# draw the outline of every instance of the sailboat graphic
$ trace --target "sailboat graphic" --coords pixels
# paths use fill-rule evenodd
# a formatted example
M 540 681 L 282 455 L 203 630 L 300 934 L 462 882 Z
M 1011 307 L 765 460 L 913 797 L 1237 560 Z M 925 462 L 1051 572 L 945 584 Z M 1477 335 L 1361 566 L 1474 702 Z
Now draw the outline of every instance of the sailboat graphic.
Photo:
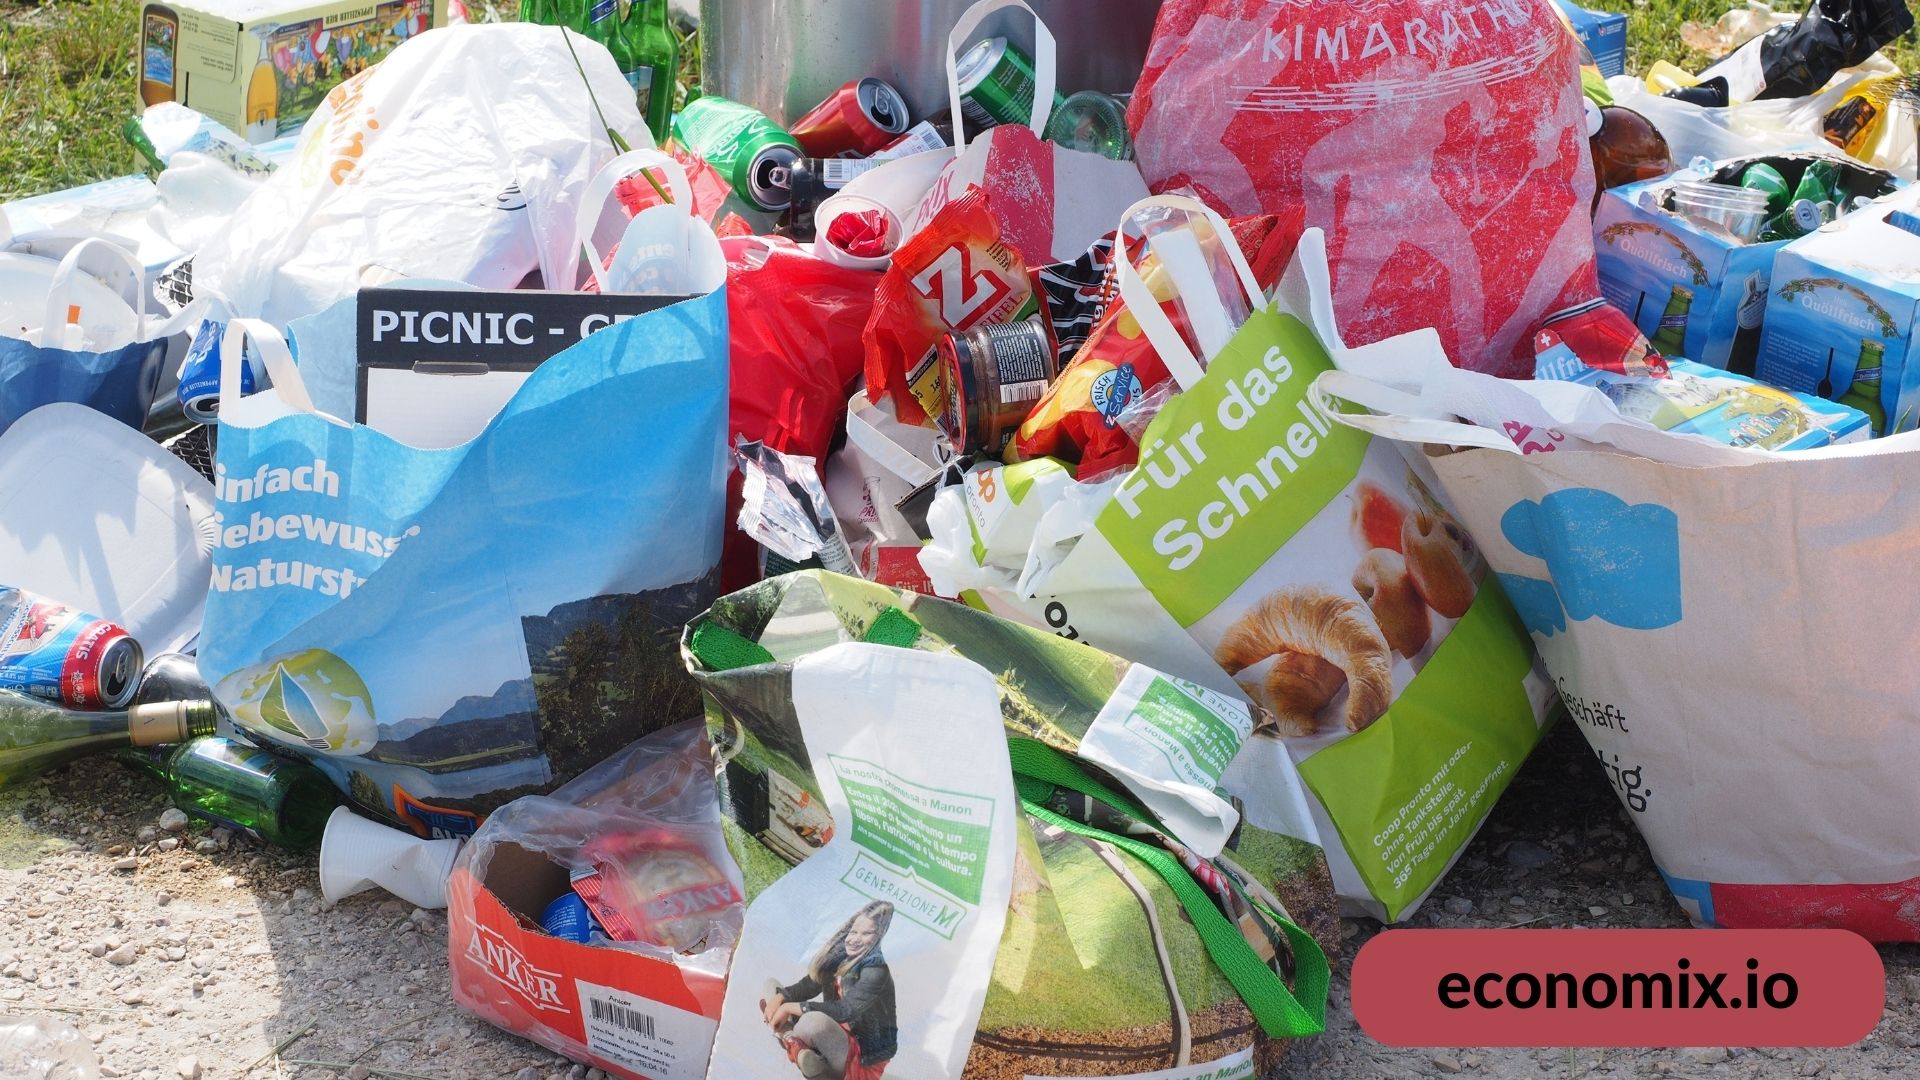
M 298 737 L 313 749 L 330 750 L 327 724 L 306 692 L 288 672 L 284 664 L 276 664 L 272 680 L 259 704 L 259 715 L 264 722 Z

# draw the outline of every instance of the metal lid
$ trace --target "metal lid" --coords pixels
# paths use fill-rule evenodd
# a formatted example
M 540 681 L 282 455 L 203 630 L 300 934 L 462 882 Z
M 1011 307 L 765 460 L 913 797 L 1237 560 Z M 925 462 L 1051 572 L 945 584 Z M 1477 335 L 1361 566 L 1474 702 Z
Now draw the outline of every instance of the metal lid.
M 910 110 L 904 98 L 893 86 L 878 78 L 868 77 L 857 83 L 856 94 L 859 106 L 864 116 L 882 131 L 897 135 L 906 131 L 910 123 Z
M 979 41 L 960 57 L 956 69 L 956 74 L 960 91 L 964 94 L 977 87 L 998 64 L 1007 51 L 1008 39 L 1004 37 L 995 37 Z

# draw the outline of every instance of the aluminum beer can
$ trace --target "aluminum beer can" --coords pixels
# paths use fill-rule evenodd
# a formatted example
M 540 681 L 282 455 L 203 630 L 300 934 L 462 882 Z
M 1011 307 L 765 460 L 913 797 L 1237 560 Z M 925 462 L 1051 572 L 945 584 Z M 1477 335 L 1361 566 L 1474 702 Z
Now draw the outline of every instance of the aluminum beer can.
M 735 192 L 761 211 L 778 212 L 786 208 L 790 198 L 786 183 L 787 170 L 804 155 L 798 142 L 764 114 L 748 106 L 719 97 L 707 96 L 691 102 L 672 119 L 673 140 L 704 158 L 724 176 Z
M 0 587 L 0 688 L 78 709 L 118 709 L 127 706 L 138 689 L 143 662 L 142 650 L 125 629 L 102 618 L 16 588 Z
M 1026 124 L 1031 121 L 1036 90 L 1036 76 L 1032 59 L 1003 37 L 993 37 L 974 44 L 958 61 L 956 72 L 961 97 L 962 115 L 969 126 L 977 131 L 1003 124 Z M 1056 109 L 1065 99 L 1056 91 L 1054 104 Z
M 193 337 L 189 348 L 181 363 L 176 396 L 184 414 L 195 423 L 212 424 L 218 421 L 220 365 L 221 361 L 220 345 L 226 324 L 204 319 Z M 256 385 L 251 355 L 243 357 L 241 372 L 241 388 L 243 396 L 254 392 Z
M 908 129 L 910 116 L 905 99 L 894 87 L 880 79 L 869 77 L 848 82 L 791 125 L 791 134 L 811 158 L 866 157 L 880 150 Z

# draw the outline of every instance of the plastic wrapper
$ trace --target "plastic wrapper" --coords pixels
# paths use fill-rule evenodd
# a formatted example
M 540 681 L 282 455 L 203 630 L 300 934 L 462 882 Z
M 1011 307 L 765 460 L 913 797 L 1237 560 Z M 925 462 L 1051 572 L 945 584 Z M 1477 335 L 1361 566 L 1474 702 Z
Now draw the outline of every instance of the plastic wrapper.
M 729 439 L 743 437 L 779 452 L 812 458 L 821 469 L 843 421 L 848 396 L 858 386 L 863 360 L 862 334 L 872 312 L 879 273 L 832 264 L 784 238 L 729 238 L 721 245 L 727 256 L 731 358 Z M 729 529 L 722 578 L 730 588 L 758 579 L 758 545 L 740 532 Z M 729 521 L 740 511 L 738 476 L 730 481 Z
M 891 398 L 903 423 L 920 423 L 942 411 L 945 385 L 937 373 L 936 346 L 944 334 L 990 323 L 1008 323 L 1033 316 L 1039 309 L 1039 290 L 1020 251 L 1003 240 L 1000 222 L 982 189 L 972 188 L 942 208 L 917 235 L 899 248 L 874 297 L 873 313 L 864 332 L 868 394 Z

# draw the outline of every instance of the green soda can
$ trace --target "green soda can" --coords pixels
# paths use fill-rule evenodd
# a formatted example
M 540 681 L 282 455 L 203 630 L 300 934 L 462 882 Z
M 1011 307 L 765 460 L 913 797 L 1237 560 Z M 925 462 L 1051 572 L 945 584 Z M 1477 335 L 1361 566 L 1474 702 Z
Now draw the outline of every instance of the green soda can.
M 691 102 L 672 119 L 673 140 L 704 158 L 724 176 L 735 191 L 760 210 L 777 213 L 786 209 L 791 199 L 787 178 L 793 163 L 802 157 L 801 147 L 791 135 L 758 110 L 721 97 L 707 96 Z
M 1025 124 L 1031 122 L 1036 91 L 1036 76 L 1032 59 L 1004 37 L 992 37 L 976 43 L 959 59 L 956 69 L 963 118 L 976 132 L 1002 124 Z M 1056 110 L 1066 99 L 1056 91 L 1053 104 Z
M 1745 170 L 1740 179 L 1740 187 L 1758 191 L 1768 197 L 1767 212 L 1769 216 L 1777 215 L 1787 208 L 1791 200 L 1792 191 L 1778 170 L 1764 162 L 1756 162 Z

